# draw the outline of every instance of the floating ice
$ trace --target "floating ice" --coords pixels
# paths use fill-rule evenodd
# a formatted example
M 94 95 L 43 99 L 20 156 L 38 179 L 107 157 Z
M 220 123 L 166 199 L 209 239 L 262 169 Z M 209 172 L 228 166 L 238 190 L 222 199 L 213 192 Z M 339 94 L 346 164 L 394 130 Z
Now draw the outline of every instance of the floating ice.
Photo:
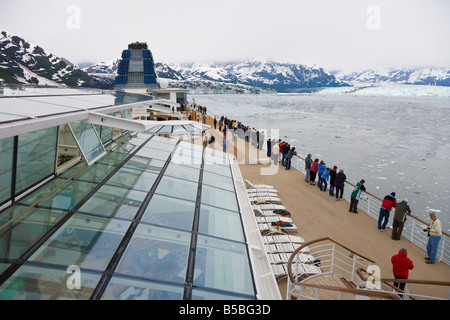
M 387 178 L 385 177 L 376 177 L 376 179 L 381 180 L 387 180 Z

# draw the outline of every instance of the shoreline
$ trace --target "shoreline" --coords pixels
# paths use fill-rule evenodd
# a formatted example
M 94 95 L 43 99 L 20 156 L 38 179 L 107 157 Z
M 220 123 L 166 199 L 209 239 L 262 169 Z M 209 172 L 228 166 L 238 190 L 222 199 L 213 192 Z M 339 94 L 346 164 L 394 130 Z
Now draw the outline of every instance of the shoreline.
M 390 259 L 402 248 L 407 248 L 408 256 L 414 263 L 414 269 L 410 271 L 409 279 L 444 281 L 450 281 L 450 267 L 442 262 L 431 265 L 426 264 L 424 259 L 426 252 L 421 248 L 403 237 L 399 240 L 392 240 L 390 229 L 385 232 L 377 232 L 377 221 L 365 213 L 353 214 L 348 211 L 349 205 L 348 201 L 335 201 L 335 198 L 304 181 L 304 175 L 295 169 L 287 170 L 280 165 L 276 174 L 272 175 L 261 175 L 261 168 L 269 166 L 259 162 L 250 164 L 249 159 L 250 155 L 255 159 L 266 158 L 266 150 L 257 150 L 249 143 L 244 142 L 238 146 L 245 148 L 243 153 L 230 139 L 228 152 L 236 155 L 243 178 L 255 183 L 259 183 L 273 185 L 277 190 L 282 203 L 292 215 L 291 217 L 298 228 L 298 235 L 309 241 L 324 237 L 329 237 L 347 247 L 375 261 L 380 268 L 382 278 L 392 278 L 392 265 Z M 411 285 L 411 292 L 444 297 L 448 297 L 448 288 L 437 286 L 431 288 L 425 288 L 428 286 Z M 206 123 L 213 127 L 205 132 L 208 136 L 212 134 L 216 137 L 215 149 L 222 150 L 222 132 L 214 128 L 212 118 L 207 116 Z M 286 280 L 281 280 L 279 284 L 281 294 L 285 298 L 286 290 Z M 392 222 L 392 213 L 390 218 Z

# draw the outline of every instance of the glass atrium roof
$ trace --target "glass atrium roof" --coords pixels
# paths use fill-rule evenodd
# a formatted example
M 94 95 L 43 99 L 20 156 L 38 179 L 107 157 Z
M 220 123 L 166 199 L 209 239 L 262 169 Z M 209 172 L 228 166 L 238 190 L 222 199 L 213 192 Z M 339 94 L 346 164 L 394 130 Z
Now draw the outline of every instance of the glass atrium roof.
M 215 150 L 146 133 L 137 133 L 89 166 L 81 162 L 19 200 L 11 207 L 0 213 L 0 299 L 162 299 L 167 300 L 194 299 L 256 299 L 256 293 L 243 226 L 240 207 L 236 193 L 232 167 L 228 155 Z M 80 289 L 72 290 L 78 283 Z

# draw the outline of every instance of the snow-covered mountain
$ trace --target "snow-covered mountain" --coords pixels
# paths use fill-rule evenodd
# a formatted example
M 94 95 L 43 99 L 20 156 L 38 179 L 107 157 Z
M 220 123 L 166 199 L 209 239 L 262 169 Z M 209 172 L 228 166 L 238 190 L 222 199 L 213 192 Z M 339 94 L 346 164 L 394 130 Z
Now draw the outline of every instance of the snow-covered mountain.
M 228 83 L 233 83 L 263 88 L 273 89 L 279 91 L 293 91 L 301 88 L 330 87 L 348 86 L 342 81 L 337 80 L 335 76 L 321 68 L 309 67 L 300 64 L 284 63 L 277 62 L 265 59 L 253 59 L 247 61 L 223 63 L 197 63 L 177 65 L 170 66 L 177 71 L 187 80 L 194 81 L 203 80 L 218 81 Z
M 25 83 L 43 85 L 87 86 L 91 81 L 90 77 L 82 70 L 78 68 L 63 58 L 58 57 L 53 54 L 34 44 L 28 42 L 18 36 L 2 31 L 0 37 L 0 82 L 13 83 Z
M 434 67 L 430 68 L 388 68 L 368 69 L 350 72 L 345 72 L 339 71 L 333 72 L 336 77 L 337 78 L 353 85 L 370 84 L 396 84 L 421 85 L 450 86 L 450 68 L 443 68 Z

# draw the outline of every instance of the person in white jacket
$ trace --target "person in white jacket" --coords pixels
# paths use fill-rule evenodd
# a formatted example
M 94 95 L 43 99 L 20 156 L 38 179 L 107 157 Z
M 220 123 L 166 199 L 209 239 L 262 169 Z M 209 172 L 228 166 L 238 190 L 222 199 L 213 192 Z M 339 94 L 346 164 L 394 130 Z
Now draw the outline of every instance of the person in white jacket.
M 442 234 L 442 228 L 440 220 L 436 216 L 435 212 L 430 212 L 429 215 L 432 221 L 428 227 L 424 231 L 428 231 L 428 241 L 426 246 L 428 257 L 425 258 L 427 264 L 434 264 L 436 261 L 436 257 L 439 244 Z

